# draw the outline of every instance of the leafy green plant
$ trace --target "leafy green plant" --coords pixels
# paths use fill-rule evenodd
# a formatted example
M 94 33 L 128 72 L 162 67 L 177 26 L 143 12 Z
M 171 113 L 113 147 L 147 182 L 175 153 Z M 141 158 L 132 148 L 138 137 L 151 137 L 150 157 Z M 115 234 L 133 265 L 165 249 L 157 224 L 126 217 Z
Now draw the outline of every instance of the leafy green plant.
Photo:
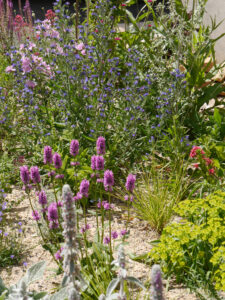
M 225 229 L 224 219 L 225 215 L 225 193 L 221 191 L 217 191 L 204 199 L 188 200 L 181 202 L 175 211 L 182 219 L 177 223 L 173 223 L 165 228 L 160 239 L 155 247 L 150 251 L 149 256 L 152 261 L 161 262 L 162 268 L 167 277 L 175 276 L 177 282 L 182 283 L 194 290 L 198 291 L 201 288 L 205 289 L 213 297 L 219 298 L 214 288 L 215 279 L 217 289 L 222 289 L 224 286 L 222 271 L 224 268 L 224 258 L 223 247 L 225 239 L 223 233 Z

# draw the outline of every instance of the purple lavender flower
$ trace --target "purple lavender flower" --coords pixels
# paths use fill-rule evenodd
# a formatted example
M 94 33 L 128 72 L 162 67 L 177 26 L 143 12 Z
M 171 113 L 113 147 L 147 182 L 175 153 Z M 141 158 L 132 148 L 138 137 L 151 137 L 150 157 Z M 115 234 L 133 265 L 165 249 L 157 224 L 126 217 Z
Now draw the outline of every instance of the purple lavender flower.
M 103 243 L 105 244 L 109 244 L 110 242 L 110 237 L 106 236 L 107 237 L 104 237 Z
M 63 248 L 60 248 L 54 255 L 57 261 L 58 260 L 62 260 L 63 258 L 61 255 Z
M 96 157 L 98 156 L 94 155 L 91 157 L 91 166 L 92 170 L 96 170 Z
M 124 229 L 120 231 L 120 235 L 123 236 L 127 234 L 127 231 L 128 230 Z
M 73 196 L 73 199 L 76 203 L 79 199 L 80 201 L 83 197 L 82 193 L 78 192 L 74 198 Z
M 55 153 L 54 153 L 53 157 L 53 161 L 55 168 L 59 169 L 60 167 L 61 169 L 62 163 L 61 157 L 57 152 Z
M 124 198 L 125 201 L 128 201 L 129 200 L 129 196 L 127 195 L 125 195 Z
M 47 198 L 46 193 L 42 190 L 39 194 L 39 204 L 43 206 L 47 204 Z
M 41 179 L 40 178 L 39 170 L 37 166 L 34 166 L 30 168 L 31 178 L 33 182 L 33 183 L 38 184 L 36 183 L 40 183 Z
M 118 237 L 118 233 L 115 231 L 114 231 L 111 233 L 112 239 L 117 239 Z
M 85 179 L 83 180 L 82 181 L 80 185 L 80 192 L 84 197 L 88 197 L 89 185 L 89 181 Z
M 114 176 L 112 171 L 108 170 L 107 169 L 104 173 L 104 186 L 106 191 L 111 190 L 113 185 L 114 185 Z
M 59 225 L 58 221 L 51 221 L 49 224 L 49 228 L 52 229 L 56 229 L 60 226 Z
M 57 173 L 55 171 L 52 171 L 48 172 L 48 177 L 52 177 Z
M 104 168 L 104 157 L 102 156 L 96 156 L 96 170 L 103 170 Z
M 97 153 L 97 154 L 102 155 L 106 154 L 105 153 L 105 138 L 101 136 L 99 137 L 98 138 L 96 143 Z
M 100 178 L 98 178 L 97 181 L 97 183 L 104 183 L 104 179 Z
M 136 176 L 132 174 L 129 174 L 127 177 L 126 183 L 126 187 L 127 191 L 132 192 L 133 192 L 133 191 L 135 187 Z
M 59 174 L 54 177 L 57 179 L 63 179 L 64 178 L 64 174 Z
M 72 140 L 70 146 L 70 153 L 73 157 L 74 156 L 78 155 L 79 151 L 79 141 L 77 140 Z
M 58 213 L 56 203 L 51 203 L 48 208 L 48 220 L 53 222 L 58 220 Z
M 51 164 L 53 160 L 52 148 L 49 146 L 45 146 L 44 149 L 44 164 L 49 164 L 47 163 Z
M 62 207 L 63 205 L 62 201 L 58 201 L 57 203 L 57 207 Z
M 21 167 L 20 168 L 20 175 L 21 179 L 25 185 L 29 183 L 30 179 L 30 175 L 28 167 L 25 165 Z
M 37 210 L 33 211 L 32 210 L 32 215 L 33 219 L 37 221 L 40 220 L 40 216 Z

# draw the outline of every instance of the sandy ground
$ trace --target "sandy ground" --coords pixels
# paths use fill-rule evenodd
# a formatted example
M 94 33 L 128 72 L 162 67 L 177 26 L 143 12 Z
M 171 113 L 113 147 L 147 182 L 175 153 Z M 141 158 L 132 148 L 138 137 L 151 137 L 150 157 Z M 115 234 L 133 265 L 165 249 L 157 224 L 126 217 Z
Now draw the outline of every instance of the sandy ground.
M 28 199 L 24 193 L 16 189 L 7 197 L 8 201 L 19 201 L 20 203 L 13 211 L 11 217 L 16 221 L 21 221 L 23 224 L 24 235 L 23 242 L 25 249 L 25 256 L 23 260 L 27 262 L 27 267 L 22 266 L 24 265 L 8 267 L 4 269 L 0 269 L 0 276 L 7 285 L 13 284 L 17 282 L 30 266 L 40 261 L 45 260 L 47 263 L 47 267 L 42 280 L 31 285 L 30 290 L 34 289 L 40 291 L 47 291 L 52 294 L 57 288 L 62 279 L 62 275 L 56 275 L 55 271 L 57 267 L 50 254 L 42 248 L 40 239 L 36 230 L 35 223 L 32 219 L 31 212 Z M 148 252 L 151 248 L 150 242 L 158 237 L 156 234 L 148 228 L 147 223 L 140 220 L 134 217 L 131 221 L 129 229 L 130 229 L 130 234 L 128 240 L 129 244 L 125 248 L 126 253 L 142 254 Z M 186 289 L 179 287 L 174 287 L 170 285 L 169 291 L 164 291 L 165 300 L 193 300 L 197 299 L 194 294 L 192 294 Z M 139 263 L 129 260 L 128 261 L 128 273 L 138 278 L 144 283 L 149 278 L 150 272 L 150 268 L 144 264 Z M 119 206 L 115 206 L 116 213 L 113 219 L 113 230 L 119 231 L 125 228 L 125 221 L 122 215 L 121 209 Z M 88 222 L 91 226 L 90 232 L 91 236 L 94 232 L 95 217 L 91 216 L 88 218 Z M 34 203 L 38 200 L 33 198 Z

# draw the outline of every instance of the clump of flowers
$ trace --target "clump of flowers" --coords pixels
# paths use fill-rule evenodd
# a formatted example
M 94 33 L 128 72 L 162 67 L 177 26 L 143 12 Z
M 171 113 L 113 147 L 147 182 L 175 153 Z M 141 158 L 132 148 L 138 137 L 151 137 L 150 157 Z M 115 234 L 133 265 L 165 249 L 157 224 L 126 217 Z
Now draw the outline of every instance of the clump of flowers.
M 206 154 L 201 147 L 197 146 L 194 146 L 191 150 L 189 155 L 191 159 L 198 160 L 193 165 L 194 168 L 200 171 L 205 178 L 209 180 L 212 180 L 212 176 L 216 176 L 216 169 L 213 160 L 207 157 Z

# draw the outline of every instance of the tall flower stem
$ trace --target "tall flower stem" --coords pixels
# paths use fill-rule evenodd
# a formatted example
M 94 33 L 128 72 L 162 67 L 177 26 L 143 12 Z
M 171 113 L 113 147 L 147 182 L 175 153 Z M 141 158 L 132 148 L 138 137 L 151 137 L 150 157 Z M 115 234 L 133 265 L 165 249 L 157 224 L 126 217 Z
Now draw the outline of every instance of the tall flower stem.
M 36 222 L 41 236 L 44 243 L 45 245 L 48 242 L 44 237 L 43 233 L 41 229 L 40 225 L 36 219 Z M 30 197 L 30 192 L 27 192 L 28 197 L 31 208 L 33 212 L 35 211 Z M 53 253 L 52 252 L 51 250 L 50 252 L 51 254 L 53 259 L 60 268 L 62 269 L 61 265 L 56 259 Z
M 78 30 L 79 16 L 79 0 L 76 0 L 76 21 L 75 28 L 76 32 L 75 30 L 76 38 L 76 43 L 78 40 Z
M 112 244 L 111 229 L 111 193 L 109 193 L 108 196 L 110 208 L 109 209 L 109 235 L 110 243 L 109 241 L 110 256 L 110 263 L 112 260 Z
M 58 205 L 58 199 L 55 188 L 54 181 L 52 178 L 53 192 L 54 190 L 55 201 L 57 209 L 58 215 L 58 219 L 60 230 L 62 230 L 62 226 L 60 220 L 60 211 Z

